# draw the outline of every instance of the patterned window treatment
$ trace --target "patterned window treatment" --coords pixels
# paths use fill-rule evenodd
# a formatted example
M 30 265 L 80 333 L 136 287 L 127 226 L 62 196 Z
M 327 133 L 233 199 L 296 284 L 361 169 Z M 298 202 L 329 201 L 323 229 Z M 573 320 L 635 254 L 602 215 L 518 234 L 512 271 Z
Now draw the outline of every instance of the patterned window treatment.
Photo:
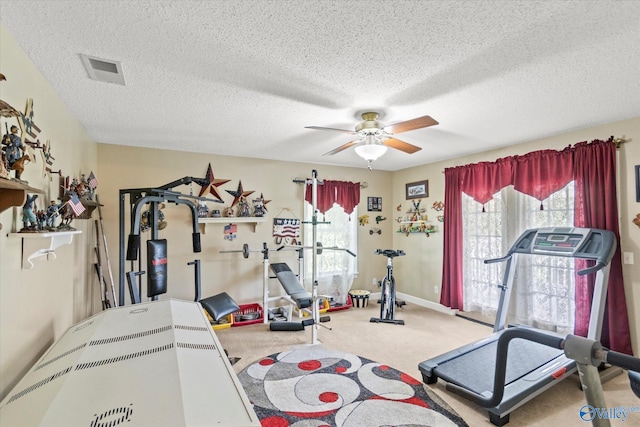
M 607 141 L 594 140 L 590 143 L 582 142 L 561 151 L 545 150 L 501 159 L 492 163 L 486 162 L 445 169 L 445 193 L 444 254 L 441 304 L 456 309 L 462 309 L 462 263 L 457 261 L 463 258 L 462 224 L 462 191 L 481 203 L 487 203 L 500 188 L 513 184 L 515 188 L 539 200 L 543 200 L 572 180 L 576 181 L 575 226 L 607 229 L 614 232 L 619 242 L 619 231 L 615 185 L 616 175 L 615 145 L 612 137 Z M 631 354 L 630 332 L 626 308 L 620 251 L 619 246 L 611 266 L 607 304 L 601 342 L 606 346 L 616 351 Z M 576 334 L 584 334 L 588 321 L 589 305 L 593 289 L 592 284 L 581 284 L 577 278 L 576 303 Z
M 342 207 L 347 214 L 351 214 L 359 203 L 360 199 L 360 183 L 341 181 L 323 180 L 322 184 L 317 186 L 317 208 L 319 212 L 323 214 L 333 207 L 334 203 Z M 305 199 L 308 203 L 312 204 L 312 188 L 311 184 L 306 184 L 305 191 Z

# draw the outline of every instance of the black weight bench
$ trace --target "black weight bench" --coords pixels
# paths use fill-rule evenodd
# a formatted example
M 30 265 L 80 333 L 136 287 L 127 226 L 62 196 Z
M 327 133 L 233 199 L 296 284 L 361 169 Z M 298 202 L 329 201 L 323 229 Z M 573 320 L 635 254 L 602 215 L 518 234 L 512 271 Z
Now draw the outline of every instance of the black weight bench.
M 286 263 L 272 263 L 270 267 L 285 290 L 287 294 L 295 303 L 299 309 L 311 307 L 313 303 L 313 298 L 311 293 L 306 291 L 299 281 L 298 279 Z

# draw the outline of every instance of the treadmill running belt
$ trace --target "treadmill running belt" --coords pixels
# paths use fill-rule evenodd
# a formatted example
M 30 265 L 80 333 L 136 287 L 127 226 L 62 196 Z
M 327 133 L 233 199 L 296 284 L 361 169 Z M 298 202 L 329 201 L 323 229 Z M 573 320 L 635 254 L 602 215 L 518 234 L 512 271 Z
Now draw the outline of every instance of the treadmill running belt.
M 437 366 L 434 370 L 437 376 L 448 382 L 456 384 L 480 394 L 493 391 L 497 342 L 496 340 L 465 354 Z M 534 342 L 516 338 L 511 341 L 509 346 L 505 382 L 505 386 L 522 377 L 555 358 L 563 354 L 563 351 Z

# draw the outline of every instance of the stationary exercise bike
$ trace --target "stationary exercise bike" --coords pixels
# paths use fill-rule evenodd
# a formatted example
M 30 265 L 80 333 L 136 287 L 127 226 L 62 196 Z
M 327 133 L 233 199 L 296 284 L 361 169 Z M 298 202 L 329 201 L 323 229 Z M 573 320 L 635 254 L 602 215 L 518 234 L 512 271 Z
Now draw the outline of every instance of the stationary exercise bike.
M 404 320 L 398 320 L 394 319 L 395 307 L 397 303 L 396 298 L 396 293 L 395 280 L 393 276 L 393 257 L 402 256 L 406 255 L 403 250 L 399 250 L 385 249 L 386 250 L 377 249 L 374 253 L 378 255 L 383 255 L 387 257 L 387 274 L 383 279 L 381 285 L 380 314 L 380 318 L 371 318 L 369 322 L 380 323 L 391 323 L 400 325 L 404 325 Z

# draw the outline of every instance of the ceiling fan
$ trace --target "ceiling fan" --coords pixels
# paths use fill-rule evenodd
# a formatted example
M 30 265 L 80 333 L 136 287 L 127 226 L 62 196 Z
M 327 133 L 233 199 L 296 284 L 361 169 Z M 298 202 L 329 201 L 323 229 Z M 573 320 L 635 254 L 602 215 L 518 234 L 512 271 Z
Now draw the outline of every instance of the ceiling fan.
M 409 154 L 419 151 L 422 148 L 394 138 L 394 134 L 400 133 L 436 125 L 439 123 L 428 115 L 409 120 L 386 126 L 377 121 L 379 114 L 375 112 L 364 112 L 362 116 L 363 121 L 356 125 L 355 131 L 324 127 L 310 126 L 304 127 L 310 129 L 336 131 L 346 133 L 353 135 L 357 135 L 357 139 L 349 142 L 335 149 L 324 154 L 325 155 L 333 155 L 350 147 L 355 146 L 355 150 L 357 154 L 368 162 L 369 169 L 371 169 L 371 163 L 385 153 L 388 147 L 394 148 Z

